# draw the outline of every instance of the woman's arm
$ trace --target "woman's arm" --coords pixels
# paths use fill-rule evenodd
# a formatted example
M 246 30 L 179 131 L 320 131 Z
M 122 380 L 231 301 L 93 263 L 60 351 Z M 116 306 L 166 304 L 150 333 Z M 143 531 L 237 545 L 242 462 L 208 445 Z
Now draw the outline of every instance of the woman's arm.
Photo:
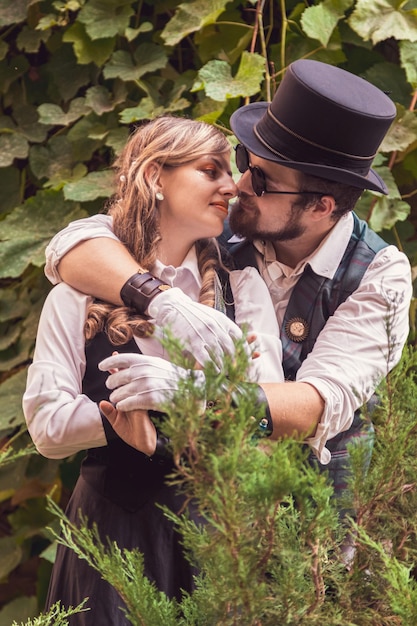
M 98 405 L 82 393 L 82 381 L 85 369 L 84 341 L 83 328 L 88 298 L 63 284 L 54 288 L 48 296 L 40 318 L 34 360 L 28 371 L 27 384 L 23 399 L 23 408 L 29 432 L 39 452 L 49 458 L 64 458 L 84 449 L 103 446 L 107 444 L 101 417 Z

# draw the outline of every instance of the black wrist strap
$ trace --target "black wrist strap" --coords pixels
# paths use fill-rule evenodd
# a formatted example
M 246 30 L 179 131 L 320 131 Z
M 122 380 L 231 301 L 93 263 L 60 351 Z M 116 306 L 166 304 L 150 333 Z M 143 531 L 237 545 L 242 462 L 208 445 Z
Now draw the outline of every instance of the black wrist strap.
M 258 430 L 255 436 L 258 437 L 269 437 L 273 431 L 273 422 L 267 397 L 262 387 L 256 383 L 245 382 L 236 384 L 232 393 L 232 406 L 239 407 L 239 400 L 242 395 L 254 389 L 256 392 L 255 404 L 258 409 L 262 407 L 261 416 L 258 423 Z M 206 404 L 206 410 L 216 409 L 217 405 L 217 400 L 209 400 Z
M 154 423 L 156 430 L 157 439 L 156 442 L 156 447 L 153 455 L 149 456 L 149 460 L 159 462 L 160 464 L 173 463 L 173 457 L 172 448 L 170 444 L 170 439 L 164 435 L 162 433 L 157 426 L 167 417 L 167 414 L 159 411 L 149 410 L 148 412 L 149 416 Z
M 149 457 L 150 460 L 167 461 L 172 461 L 173 457 L 172 450 L 170 444 L 170 439 L 161 434 L 157 429 L 157 436 L 156 447 L 155 451 L 153 455 Z
M 273 422 L 268 401 L 267 397 L 263 389 L 260 385 L 257 385 L 257 405 L 262 405 L 264 409 L 264 414 L 261 418 L 258 425 L 259 429 L 261 435 L 270 437 L 273 431 Z
M 170 286 L 153 276 L 148 272 L 143 273 L 137 273 L 130 277 L 123 286 L 120 292 L 121 299 L 126 306 L 134 309 L 140 314 L 145 315 L 149 305 L 155 296 L 165 290 L 170 289 Z
M 256 391 L 256 401 L 255 403 L 257 408 L 262 408 L 261 416 L 258 423 L 258 430 L 255 436 L 260 437 L 269 437 L 273 431 L 273 422 L 267 397 L 263 389 L 259 384 L 246 382 L 236 385 L 236 388 L 232 395 L 234 404 L 238 405 L 239 401 L 239 395 L 253 389 Z

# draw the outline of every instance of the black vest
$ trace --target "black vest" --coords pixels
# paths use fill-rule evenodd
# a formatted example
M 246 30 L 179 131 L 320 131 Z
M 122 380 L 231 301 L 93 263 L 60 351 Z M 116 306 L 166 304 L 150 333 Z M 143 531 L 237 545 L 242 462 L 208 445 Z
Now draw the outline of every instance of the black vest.
M 81 466 L 81 475 L 96 491 L 129 511 L 134 511 L 150 499 L 156 499 L 158 490 L 164 485 L 167 475 L 173 470 L 173 464 L 168 460 L 150 459 L 124 442 L 113 429 L 107 419 L 103 416 L 102 420 L 108 443 L 105 447 L 90 449 Z M 134 339 L 118 347 L 113 346 L 104 333 L 100 333 L 85 347 L 86 361 L 86 369 L 82 385 L 82 392 L 95 402 L 109 399 L 110 392 L 105 385 L 109 373 L 98 370 L 98 363 L 116 350 L 120 353 L 141 353 Z M 225 313 L 229 318 L 234 319 L 234 309 L 233 302 L 225 297 Z M 227 273 L 220 269 L 219 277 L 226 296 Z M 152 412 L 160 417 L 162 413 Z
M 129 511 L 135 511 L 145 502 L 156 495 L 158 490 L 164 483 L 166 475 L 173 467 L 165 461 L 150 460 L 147 456 L 131 447 L 118 437 L 108 421 L 103 416 L 103 424 L 108 442 L 107 446 L 88 450 L 81 467 L 81 475 L 99 493 Z M 108 372 L 103 372 L 96 367 L 100 361 L 109 356 L 116 350 L 121 353 L 132 352 L 140 352 L 134 340 L 116 348 L 109 341 L 105 333 L 100 333 L 85 347 L 86 359 L 86 371 L 84 376 L 82 390 L 89 398 L 95 402 L 108 399 L 110 392 L 104 384 L 108 376 Z
M 283 362 L 286 379 L 293 380 L 301 364 L 312 349 L 319 334 L 324 327 L 328 318 L 333 315 L 336 310 L 358 287 L 368 266 L 372 261 L 376 253 L 388 245 L 361 220 L 353 213 L 354 223 L 351 237 L 340 264 L 333 278 L 329 279 L 316 275 L 308 265 L 294 288 L 286 310 L 281 330 L 281 337 L 283 344 Z M 258 267 L 254 247 L 251 242 L 245 241 L 229 246 L 229 251 L 233 258 L 237 267 L 242 268 L 249 265 Z M 308 323 L 309 333 L 306 339 L 300 343 L 292 341 L 286 336 L 285 329 L 286 323 L 294 317 L 300 317 Z

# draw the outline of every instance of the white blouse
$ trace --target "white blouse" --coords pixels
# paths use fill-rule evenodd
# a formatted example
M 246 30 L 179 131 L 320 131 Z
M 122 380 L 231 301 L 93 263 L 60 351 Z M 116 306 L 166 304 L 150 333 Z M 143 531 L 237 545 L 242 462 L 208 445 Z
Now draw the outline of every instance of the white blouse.
M 33 362 L 28 369 L 27 387 L 23 399 L 23 407 L 29 431 L 39 452 L 49 458 L 63 458 L 85 449 L 107 445 L 98 405 L 82 393 L 82 382 L 86 366 L 85 357 L 84 326 L 87 308 L 92 299 L 62 283 L 52 289 L 45 302 L 40 319 Z M 248 331 L 257 333 L 257 341 L 250 346 L 262 355 L 250 362 L 249 376 L 252 381 L 269 382 L 283 379 L 281 346 L 277 324 L 267 287 L 255 268 L 245 268 L 231 273 L 231 283 L 235 306 L 236 320 L 247 325 Z M 197 300 L 201 282 L 197 267 L 196 253 L 193 247 L 181 267 L 164 266 L 158 262 L 153 273 L 172 286 L 182 288 L 192 299 Z M 135 339 L 143 354 L 168 358 L 159 340 L 163 331 L 157 327 L 152 337 Z

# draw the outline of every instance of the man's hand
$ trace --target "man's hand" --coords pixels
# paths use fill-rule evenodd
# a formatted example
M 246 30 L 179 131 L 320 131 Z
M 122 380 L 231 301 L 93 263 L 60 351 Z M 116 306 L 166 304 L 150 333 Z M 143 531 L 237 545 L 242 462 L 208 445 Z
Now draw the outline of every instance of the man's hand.
M 161 411 L 173 398 L 178 389 L 180 381 L 192 378 L 196 387 L 200 388 L 202 392 L 201 413 L 205 408 L 205 374 L 199 370 L 188 370 L 175 365 L 161 358 L 132 353 L 116 354 L 101 361 L 98 366 L 101 371 L 112 371 L 106 382 L 106 387 L 113 390 L 110 396 L 110 400 L 120 411 L 149 410 Z
M 156 325 L 161 327 L 168 326 L 175 337 L 179 339 L 197 362 L 203 365 L 209 360 L 213 360 L 220 371 L 222 365 L 224 354 L 234 355 L 235 349 L 235 341 L 241 339 L 242 333 L 239 327 L 224 314 L 203 304 L 197 303 L 187 296 L 178 288 L 172 288 L 162 292 L 153 299 L 148 308 L 147 314 L 155 320 Z
M 109 402 L 105 401 L 101 401 L 99 405 L 102 412 L 106 417 L 117 434 L 124 442 L 148 456 L 152 456 L 155 452 L 156 447 L 157 435 L 155 427 L 148 415 L 147 411 L 138 410 L 126 412 L 117 409 Z

